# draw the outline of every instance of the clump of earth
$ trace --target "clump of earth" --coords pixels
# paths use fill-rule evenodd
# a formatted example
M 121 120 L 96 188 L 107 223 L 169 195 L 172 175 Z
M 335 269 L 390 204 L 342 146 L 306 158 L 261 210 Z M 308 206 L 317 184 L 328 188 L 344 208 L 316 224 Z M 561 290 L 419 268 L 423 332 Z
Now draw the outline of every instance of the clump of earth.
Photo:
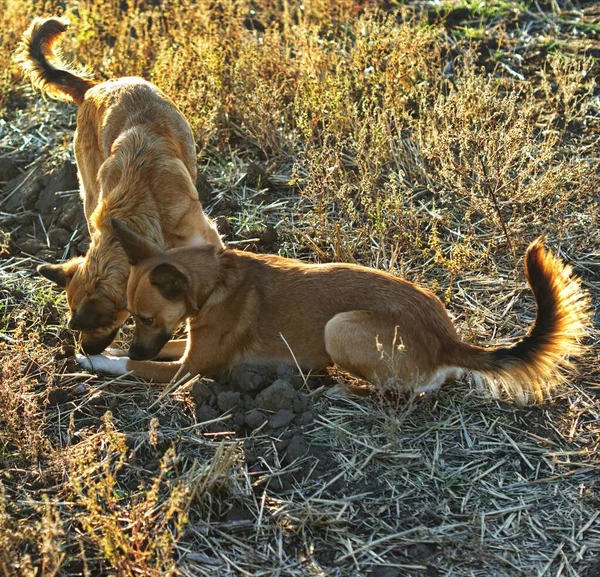
M 191 394 L 196 404 L 196 417 L 204 423 L 207 430 L 215 433 L 231 431 L 244 438 L 244 451 L 250 473 L 260 474 L 266 472 L 275 464 L 289 465 L 307 456 L 316 457 L 325 468 L 328 460 L 318 446 L 311 445 L 310 434 L 315 415 L 311 407 L 312 402 L 309 396 L 311 388 L 322 384 L 322 379 L 306 379 L 292 367 L 283 364 L 278 366 L 276 371 L 244 365 L 234 368 L 229 376 L 218 382 L 204 380 L 194 383 Z M 297 473 L 278 476 L 275 480 L 275 485 L 282 489 L 288 488 L 299 477 Z M 300 469 L 300 475 L 308 473 L 308 463 L 314 469 L 314 459 L 309 459 Z M 311 476 L 318 476 L 325 472 L 316 467 Z
M 215 382 L 203 380 L 194 384 L 192 394 L 197 406 L 197 416 L 201 421 L 209 423 L 209 430 L 216 432 L 231 430 L 238 432 L 259 430 L 263 433 L 276 435 L 284 430 L 293 432 L 313 422 L 313 414 L 309 407 L 309 398 L 302 389 L 305 383 L 304 378 L 290 366 L 281 364 L 275 372 L 268 369 L 243 365 L 234 368 L 229 376 Z M 227 419 L 218 419 L 223 415 L 227 415 Z

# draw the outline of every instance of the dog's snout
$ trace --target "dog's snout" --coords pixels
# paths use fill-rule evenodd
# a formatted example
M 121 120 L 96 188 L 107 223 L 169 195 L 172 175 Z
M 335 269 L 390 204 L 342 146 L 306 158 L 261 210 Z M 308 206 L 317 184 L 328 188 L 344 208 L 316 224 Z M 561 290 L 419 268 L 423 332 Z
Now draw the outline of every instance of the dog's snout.
M 90 355 L 96 355 L 102 353 L 113 341 L 116 337 L 119 330 L 118 327 L 108 334 L 104 335 L 95 335 L 88 333 L 81 333 L 81 348 L 84 353 Z
M 67 327 L 72 330 L 82 330 L 80 326 L 81 325 L 80 320 L 79 309 L 73 309 L 67 323 Z
M 172 335 L 167 332 L 161 332 L 161 333 L 148 341 L 144 342 L 140 339 L 139 335 L 136 336 L 130 346 L 128 354 L 129 358 L 133 360 L 152 360 L 159 354 L 162 348 L 170 339 Z
M 130 359 L 135 360 L 143 361 L 144 360 L 150 360 L 154 358 L 158 353 L 140 346 L 138 345 L 132 344 L 129 349 L 128 355 Z

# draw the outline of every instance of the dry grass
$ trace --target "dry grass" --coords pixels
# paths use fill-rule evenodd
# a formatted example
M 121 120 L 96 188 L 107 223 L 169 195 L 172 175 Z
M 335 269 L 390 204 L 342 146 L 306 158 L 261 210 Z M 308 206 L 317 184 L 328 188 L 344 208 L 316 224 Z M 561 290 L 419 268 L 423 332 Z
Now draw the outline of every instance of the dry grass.
M 5 0 L 0 16 L 0 534 L 0 575 L 202 575 L 539 576 L 595 576 L 600 570 L 599 460 L 600 441 L 597 331 L 589 335 L 590 355 L 550 403 L 521 409 L 460 382 L 431 399 L 335 398 L 317 385 L 348 378 L 334 373 L 305 387 L 314 421 L 285 429 L 241 430 L 227 411 L 205 424 L 192 383 L 169 388 L 81 373 L 72 363 L 73 338 L 64 327 L 65 299 L 32 274 L 36 263 L 86 249 L 76 187 L 60 170 L 71 162 L 74 106 L 43 100 L 22 82 L 9 56 L 33 16 L 64 13 L 73 23 L 62 44 L 67 56 L 94 67 L 98 78 L 140 74 L 161 86 L 187 115 L 197 137 L 200 164 L 210 185 L 205 204 L 233 245 L 319 261 L 353 261 L 387 270 L 425 284 L 446 300 L 465 338 L 481 343 L 504 342 L 521 335 L 532 320 L 532 302 L 524 284 L 521 256 L 527 244 L 540 234 L 582 276 L 596 306 L 600 289 L 599 168 L 600 106 L 597 86 L 600 19 L 592 4 L 508 2 L 385 3 L 313 0 L 302 3 L 236 0 L 89 2 Z M 290 460 L 292 442 L 306 448 Z

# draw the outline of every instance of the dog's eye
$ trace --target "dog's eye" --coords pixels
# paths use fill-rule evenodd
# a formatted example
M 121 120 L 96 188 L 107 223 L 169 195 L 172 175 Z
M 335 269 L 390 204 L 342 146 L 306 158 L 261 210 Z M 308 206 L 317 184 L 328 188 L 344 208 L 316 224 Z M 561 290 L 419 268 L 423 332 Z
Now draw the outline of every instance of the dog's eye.
M 151 326 L 153 324 L 154 320 L 154 318 L 152 317 L 148 317 L 141 315 L 137 315 L 138 320 L 143 324 L 147 326 Z

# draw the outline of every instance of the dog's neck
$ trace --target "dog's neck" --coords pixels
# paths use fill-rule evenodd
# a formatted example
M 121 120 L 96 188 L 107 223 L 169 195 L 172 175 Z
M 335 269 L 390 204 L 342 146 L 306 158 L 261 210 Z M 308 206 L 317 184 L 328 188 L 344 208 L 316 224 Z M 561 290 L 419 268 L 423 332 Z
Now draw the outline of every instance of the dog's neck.
M 228 302 L 236 297 L 241 286 L 244 285 L 244 289 L 250 290 L 252 286 L 247 270 L 250 263 L 242 256 L 240 252 L 232 249 L 226 249 L 215 254 L 212 247 L 187 247 L 174 251 L 182 254 L 177 259 L 177 263 L 188 275 L 191 282 L 190 300 L 188 307 L 190 322 L 193 326 L 195 320 L 199 321 L 211 311 L 226 306 Z M 204 253 L 201 258 L 197 258 L 200 251 Z
M 97 239 L 93 239 L 89 249 L 85 256 L 86 265 L 84 268 L 86 276 L 91 279 L 95 279 L 97 285 L 102 285 L 104 292 L 111 293 L 110 298 L 116 303 L 125 298 L 123 296 L 126 292 L 127 281 L 129 276 L 129 264 L 125 253 L 120 245 L 115 238 L 111 239 L 103 235 L 98 235 Z
M 160 247 L 165 247 L 165 241 L 162 228 L 159 222 L 149 222 L 145 221 L 146 227 L 144 230 L 140 230 L 135 225 L 135 221 L 131 222 L 132 219 L 125 216 L 120 215 L 118 210 L 114 210 L 110 207 L 109 203 L 103 200 L 97 209 L 94 214 L 95 226 L 96 227 L 92 235 L 90 250 L 100 251 L 103 250 L 112 250 L 117 246 L 121 255 L 125 255 L 110 223 L 110 217 L 117 218 L 130 227 L 133 231 L 146 237 Z

